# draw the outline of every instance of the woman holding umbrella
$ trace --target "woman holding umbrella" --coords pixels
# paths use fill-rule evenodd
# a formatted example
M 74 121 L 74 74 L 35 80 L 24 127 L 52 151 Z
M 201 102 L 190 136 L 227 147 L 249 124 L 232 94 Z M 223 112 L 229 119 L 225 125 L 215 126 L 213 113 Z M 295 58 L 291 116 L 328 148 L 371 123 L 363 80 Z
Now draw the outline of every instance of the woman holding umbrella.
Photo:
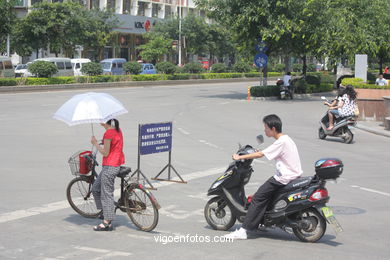
M 119 173 L 120 167 L 125 162 L 123 150 L 123 137 L 122 132 L 119 127 L 119 123 L 117 119 L 111 119 L 104 123 L 100 123 L 106 130 L 103 137 L 102 144 L 99 144 L 95 136 L 92 135 L 91 142 L 103 156 L 102 170 L 93 184 L 92 191 L 96 203 L 97 209 L 102 209 L 103 213 L 103 222 L 93 228 L 96 231 L 109 231 L 113 230 L 112 220 L 113 220 L 115 216 L 114 193 L 114 184 L 116 175 Z

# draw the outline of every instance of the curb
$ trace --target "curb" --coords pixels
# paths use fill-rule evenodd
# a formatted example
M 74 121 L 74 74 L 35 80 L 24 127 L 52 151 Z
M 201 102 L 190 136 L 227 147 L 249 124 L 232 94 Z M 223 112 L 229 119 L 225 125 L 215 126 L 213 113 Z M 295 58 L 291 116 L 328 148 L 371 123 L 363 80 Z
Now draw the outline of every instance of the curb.
M 390 131 L 384 130 L 379 130 L 369 127 L 365 126 L 361 124 L 357 123 L 355 127 L 361 130 L 363 130 L 374 134 L 379 135 L 386 137 L 390 137 Z
M 140 87 L 163 86 L 182 85 L 199 84 L 232 82 L 256 82 L 259 80 L 256 78 L 230 78 L 228 79 L 206 79 L 184 80 L 176 80 L 154 81 L 139 81 L 117 82 L 92 83 L 74 84 L 43 85 L 34 85 L 12 86 L 0 86 L 0 93 L 17 93 L 24 92 L 47 91 L 53 91 L 75 89 L 90 89 L 101 88 Z M 273 78 L 269 78 L 269 80 L 273 81 Z

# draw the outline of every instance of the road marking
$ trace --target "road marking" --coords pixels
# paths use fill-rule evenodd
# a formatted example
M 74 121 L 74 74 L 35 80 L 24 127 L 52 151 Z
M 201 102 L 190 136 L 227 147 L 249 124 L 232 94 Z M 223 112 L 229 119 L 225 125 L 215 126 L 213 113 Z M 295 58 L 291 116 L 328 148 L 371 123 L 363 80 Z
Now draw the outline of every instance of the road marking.
M 231 104 L 229 103 L 231 102 L 223 102 L 218 104 L 222 105 Z
M 351 187 L 356 188 L 358 188 L 362 190 L 374 193 L 380 194 L 385 196 L 389 196 L 390 198 L 390 193 L 386 193 L 386 192 L 379 191 L 372 189 L 359 186 L 355 185 L 351 185 Z
M 73 248 L 80 250 L 82 250 L 97 253 L 104 253 L 105 255 L 95 258 L 93 259 L 104 259 L 111 256 L 131 256 L 132 254 L 132 253 L 120 251 L 114 251 L 98 248 L 87 247 L 81 246 L 73 246 Z
M 177 128 L 179 131 L 180 132 L 186 135 L 189 135 L 190 133 L 181 128 Z
M 215 148 L 220 149 L 217 145 L 210 143 L 204 140 L 199 140 L 199 142 L 203 143 L 211 147 Z
M 64 201 L 60 201 L 43 205 L 39 207 L 34 207 L 29 209 L 23 210 L 18 210 L 1 214 L 0 215 L 0 223 L 5 223 L 10 221 L 17 220 L 28 217 L 34 216 L 45 213 L 49 213 L 55 211 L 65 209 L 70 207 L 67 200 L 62 200 Z M 184 175 L 182 177 L 185 181 L 189 181 L 195 179 L 206 177 L 212 175 L 220 174 L 225 171 L 225 167 L 221 168 L 214 168 L 202 171 L 195 172 Z M 152 184 L 155 188 L 168 186 L 176 183 L 174 182 L 153 182 L 152 180 Z M 115 190 L 115 194 L 119 194 L 119 189 Z M 179 180 L 177 177 L 173 180 Z

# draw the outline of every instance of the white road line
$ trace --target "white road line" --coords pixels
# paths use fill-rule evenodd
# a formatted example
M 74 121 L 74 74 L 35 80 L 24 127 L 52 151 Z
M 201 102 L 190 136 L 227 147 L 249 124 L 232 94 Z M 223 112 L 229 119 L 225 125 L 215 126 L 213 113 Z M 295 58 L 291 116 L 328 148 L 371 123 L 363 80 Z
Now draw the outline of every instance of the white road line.
M 81 246 L 73 246 L 73 248 L 80 250 L 82 250 L 97 253 L 102 254 L 102 253 L 106 255 L 104 255 L 93 259 L 104 259 L 108 257 L 115 256 L 131 256 L 132 254 L 132 253 L 120 251 L 115 251 L 98 248 L 87 247 Z
M 203 143 L 211 147 L 215 148 L 220 149 L 217 145 L 210 143 L 204 140 L 199 140 L 199 142 Z
M 221 102 L 223 103 L 218 103 L 221 105 L 230 104 L 230 102 Z
M 179 131 L 180 132 L 186 135 L 189 135 L 190 133 L 181 128 L 177 128 Z
M 45 213 L 49 213 L 54 211 L 61 210 L 65 209 L 70 207 L 67 200 L 62 200 L 64 201 L 60 201 L 43 205 L 40 207 L 35 207 L 24 210 L 18 210 L 1 214 L 0 215 L 0 223 L 5 223 L 11 221 L 33 216 Z M 225 167 L 223 168 L 214 168 L 203 171 L 194 172 L 189 174 L 183 175 L 182 177 L 185 181 L 189 181 L 195 179 L 201 178 L 212 175 L 219 174 L 225 171 Z M 175 182 L 155 182 L 151 181 L 152 185 L 156 188 L 162 187 L 170 185 L 175 184 Z M 114 194 L 118 194 L 118 190 L 116 190 Z M 174 180 L 179 180 L 178 178 L 174 178 Z
M 389 196 L 390 198 L 390 193 L 386 193 L 386 192 L 379 191 L 372 189 L 359 186 L 355 185 L 351 185 L 351 187 L 356 188 L 358 188 L 362 190 L 374 193 L 380 194 L 385 196 Z

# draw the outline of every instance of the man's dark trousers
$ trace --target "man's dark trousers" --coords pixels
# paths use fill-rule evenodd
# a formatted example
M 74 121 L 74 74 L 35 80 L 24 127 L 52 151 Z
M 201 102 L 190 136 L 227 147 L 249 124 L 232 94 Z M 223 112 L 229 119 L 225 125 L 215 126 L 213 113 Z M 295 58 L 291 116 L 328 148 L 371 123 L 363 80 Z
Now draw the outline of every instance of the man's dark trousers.
M 252 198 L 252 201 L 250 205 L 242 227 L 247 230 L 252 230 L 257 229 L 264 215 L 268 205 L 274 194 L 281 188 L 285 186 L 285 185 L 275 180 L 275 178 L 271 177 L 261 186 L 259 188 Z

